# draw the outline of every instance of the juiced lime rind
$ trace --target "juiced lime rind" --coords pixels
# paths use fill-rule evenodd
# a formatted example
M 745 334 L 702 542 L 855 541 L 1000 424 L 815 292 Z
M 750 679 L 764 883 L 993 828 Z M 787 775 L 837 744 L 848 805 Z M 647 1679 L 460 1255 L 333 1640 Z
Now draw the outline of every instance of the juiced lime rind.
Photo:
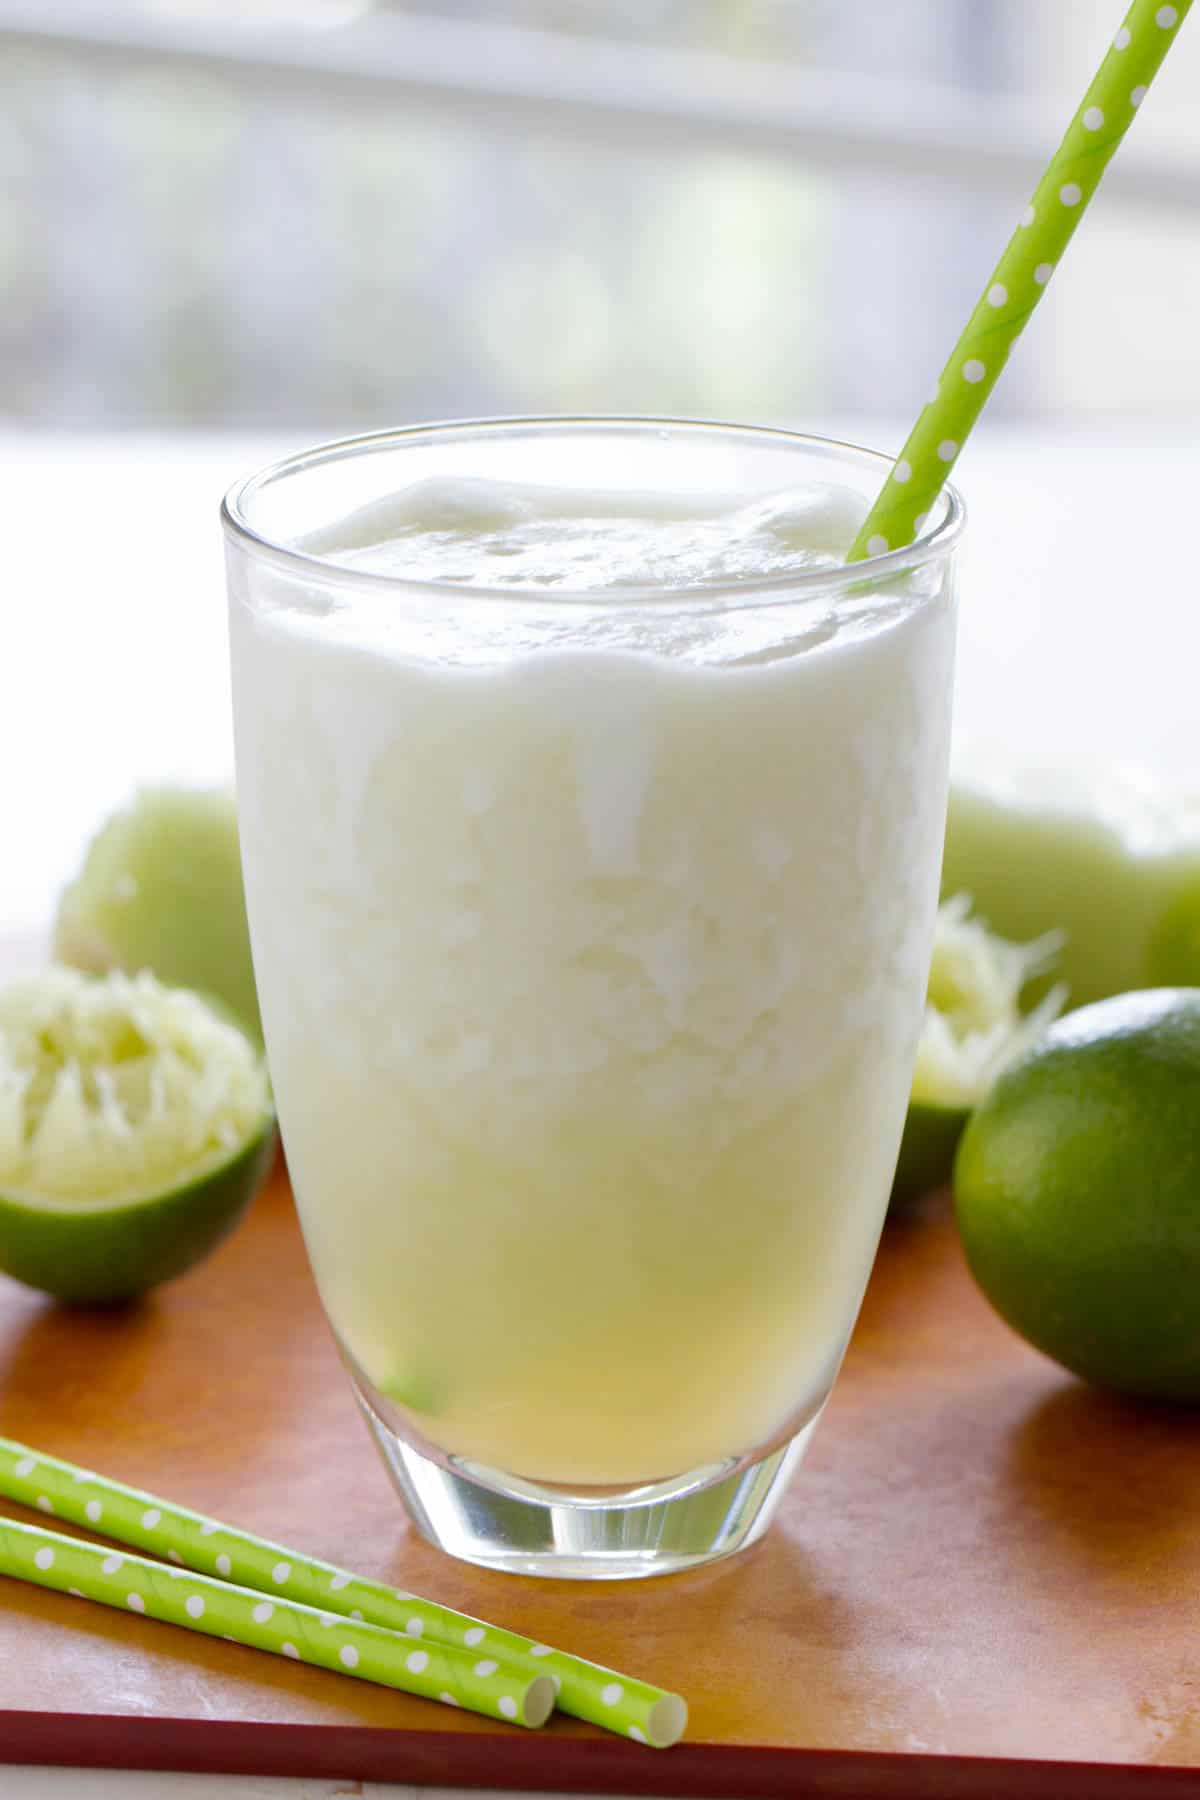
M 958 1142 L 971 1112 L 1004 1066 L 1042 1033 L 1065 1004 L 1066 987 L 1056 984 L 1028 1014 L 1021 1013 L 1022 989 L 1051 968 L 1063 942 L 1060 932 L 1046 933 L 1030 944 L 1011 944 L 989 931 L 983 921 L 972 918 L 970 896 L 954 895 L 939 907 L 924 1018 L 890 1205 L 898 1210 L 949 1181 Z
M 165 987 L 147 973 L 90 978 L 73 969 L 51 968 L 0 993 L 0 1269 L 62 1298 L 99 1301 L 127 1297 L 183 1271 L 228 1231 L 263 1177 L 274 1147 L 274 1114 L 262 1055 L 244 1031 L 195 993 Z
M 51 968 L 0 993 L 0 1192 L 43 1206 L 63 1204 L 78 1208 L 162 1193 L 194 1174 L 220 1164 L 256 1136 L 272 1107 L 264 1064 L 252 1041 L 193 992 L 165 987 L 148 974 L 91 979 L 71 969 Z
M 61 897 L 54 932 L 54 954 L 63 962 L 97 975 L 117 968 L 131 974 L 147 969 L 165 984 L 186 987 L 219 997 L 261 1042 L 261 1027 L 249 944 L 234 796 L 228 789 L 195 789 L 163 786 L 142 789 L 104 824 L 89 846 L 82 869 Z
M 1134 1397 L 1196 1405 L 1200 1398 L 1200 990 L 1168 989 L 1128 993 L 1067 1014 L 1000 1077 L 967 1126 L 954 1165 L 955 1210 L 970 1269 L 997 1312 L 1028 1342 L 1084 1380 Z
M 1001 1067 L 1039 1034 L 1061 1009 L 1067 992 L 1060 984 L 1027 1015 L 1021 1014 L 1021 994 L 1027 984 L 1050 969 L 1063 944 L 1062 933 L 1048 932 L 1029 944 L 1011 943 L 994 934 L 983 920 L 971 917 L 972 899 L 960 893 L 943 902 L 938 913 L 925 1013 L 912 1084 L 913 1099 L 941 1107 L 972 1108 L 982 1097 Z
M 913 1205 L 925 1195 L 947 1184 L 956 1150 L 971 1109 L 964 1107 L 941 1107 L 925 1102 L 912 1101 L 907 1112 L 890 1202 L 892 1210 L 900 1210 Z
M 40 1207 L 8 1196 L 0 1196 L 0 1269 L 15 1279 L 67 1303 L 104 1304 L 128 1300 L 186 1272 L 220 1243 L 239 1221 L 271 1169 L 276 1143 L 274 1119 L 268 1119 L 252 1141 L 221 1164 L 201 1171 L 174 1190 L 105 1208 Z

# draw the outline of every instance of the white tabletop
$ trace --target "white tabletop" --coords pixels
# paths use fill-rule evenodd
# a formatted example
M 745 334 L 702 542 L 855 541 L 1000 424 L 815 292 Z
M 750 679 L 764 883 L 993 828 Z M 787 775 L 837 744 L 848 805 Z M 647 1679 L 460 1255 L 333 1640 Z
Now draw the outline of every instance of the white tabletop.
M 218 504 L 224 486 L 283 447 L 258 439 L 70 439 L 0 436 L 0 469 L 6 522 L 4 628 L 0 658 L 0 813 L 6 854 L 0 860 L 0 958 L 44 929 L 55 898 L 93 828 L 140 780 L 221 780 L 232 769 Z M 1087 753 L 1141 762 L 1179 783 L 1200 783 L 1196 671 L 1200 664 L 1200 581 L 1197 577 L 1200 434 L 1168 444 L 1124 429 L 1073 440 L 1025 430 L 994 430 L 972 443 L 959 470 L 971 517 L 964 573 L 957 713 L 960 734 L 1024 751 Z M 6 1800 L 299 1800 L 355 1792 L 382 1800 L 418 1790 L 347 1783 L 3 1769 L 0 1786 Z M 844 424 L 840 434 L 889 448 L 901 441 L 900 423 Z

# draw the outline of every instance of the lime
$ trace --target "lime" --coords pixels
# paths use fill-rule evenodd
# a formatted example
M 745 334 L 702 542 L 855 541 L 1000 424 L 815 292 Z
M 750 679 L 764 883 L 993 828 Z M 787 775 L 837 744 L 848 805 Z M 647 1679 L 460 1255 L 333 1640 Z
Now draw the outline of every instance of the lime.
M 1061 1008 L 1067 990 L 1054 987 L 1031 1012 L 1023 1016 L 1020 1003 L 1023 988 L 1052 966 L 1061 943 L 1060 934 L 1051 932 L 1029 944 L 1013 944 L 993 934 L 980 920 L 969 917 L 972 902 L 963 894 L 944 902 L 938 913 L 925 1010 L 908 1110 L 891 1197 L 892 1207 L 902 1207 L 949 1180 L 957 1144 L 970 1113 L 1005 1063 L 1035 1039 Z
M 968 891 L 993 929 L 1013 939 L 1031 938 L 1056 927 L 1065 935 L 1058 971 L 1077 1005 L 1143 987 L 1200 985 L 1200 796 L 1183 794 L 1135 770 L 1078 760 L 1037 761 L 976 750 L 960 758 L 950 792 L 942 876 L 943 894 Z
M 66 1301 L 97 1302 L 128 1298 L 187 1270 L 232 1228 L 266 1173 L 274 1145 L 274 1116 L 261 1053 L 219 1009 L 192 992 L 164 987 L 148 973 L 91 978 L 66 968 L 52 968 L 0 994 L 0 1270 Z
M 146 968 L 164 983 L 194 989 L 223 1000 L 248 1029 L 261 1033 L 248 936 L 234 798 L 228 790 L 159 787 L 140 790 L 128 807 L 112 816 L 92 841 L 79 875 L 61 897 L 55 928 L 55 956 L 92 974 L 119 968 L 131 974 Z
M 970 1267 L 984 1292 L 1007 1321 L 1033 1345 L 1088 1381 L 1128 1393 L 1176 1401 L 1200 1402 L 1200 990 L 1164 989 L 1127 994 L 1080 1009 L 1055 1023 L 1040 1041 L 1002 1074 L 965 1129 L 954 1171 L 957 1214 Z
M 1176 881 L 1169 901 L 1157 915 L 1145 952 L 1146 981 L 1152 985 L 1200 985 L 1200 852 L 1196 868 L 1184 879 Z

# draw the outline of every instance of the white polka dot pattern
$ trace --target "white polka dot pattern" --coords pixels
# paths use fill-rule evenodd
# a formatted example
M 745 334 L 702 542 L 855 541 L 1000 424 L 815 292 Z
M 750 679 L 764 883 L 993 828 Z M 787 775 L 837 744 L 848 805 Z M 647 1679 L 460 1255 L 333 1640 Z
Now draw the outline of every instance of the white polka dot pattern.
M 294 1601 L 260 1599 L 250 1592 L 136 1556 L 107 1553 L 99 1546 L 0 1518 L 0 1574 L 32 1581 L 79 1599 L 102 1602 L 148 1619 L 175 1623 L 236 1644 L 244 1644 L 458 1705 L 466 1705 L 496 1720 L 525 1723 L 525 1703 L 533 1697 L 532 1714 L 544 1717 L 550 1697 L 549 1678 L 526 1671 L 521 1662 L 499 1656 L 477 1662 L 468 1648 L 428 1644 L 413 1648 L 411 1636 L 338 1617 L 336 1634 L 322 1634 L 317 1610 Z
M 40 1455 L 0 1438 L 0 1494 L 57 1514 L 72 1524 L 97 1527 L 109 1537 L 169 1560 L 155 1562 L 0 1518 L 0 1573 L 12 1573 L 58 1590 L 314 1665 L 394 1686 L 508 1722 L 543 1718 L 555 1696 L 563 1709 L 643 1742 L 653 1742 L 652 1713 L 666 1697 L 661 1690 L 427 1601 L 319 1562 L 146 1494 Z M 905 488 L 904 471 L 896 465 L 899 490 Z

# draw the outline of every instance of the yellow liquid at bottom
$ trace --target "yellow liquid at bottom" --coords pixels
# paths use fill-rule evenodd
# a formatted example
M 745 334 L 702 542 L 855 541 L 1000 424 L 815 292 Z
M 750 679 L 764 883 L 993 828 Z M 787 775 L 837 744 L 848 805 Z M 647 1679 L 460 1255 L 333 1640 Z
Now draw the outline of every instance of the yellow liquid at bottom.
M 412 1410 L 418 1429 L 442 1448 L 531 1479 L 583 1484 L 631 1483 L 682 1472 L 762 1443 L 794 1415 L 816 1409 L 832 1381 L 870 1267 L 891 1172 L 903 1086 L 881 1056 L 838 1065 L 772 1117 L 736 1134 L 717 1155 L 699 1154 L 693 1121 L 637 1141 L 619 1110 L 563 1117 L 502 1157 L 476 1148 L 470 1118 L 454 1134 L 393 1090 L 334 1085 L 318 1066 L 320 1117 L 338 1116 L 337 1135 L 306 1143 L 296 1171 L 302 1216 L 325 1304 L 355 1362 L 387 1398 Z M 388 1158 L 377 1155 L 380 1108 L 388 1118 Z M 309 1190 L 343 1196 L 337 1207 L 307 1204 Z M 293 1104 L 304 1090 L 285 1082 Z

